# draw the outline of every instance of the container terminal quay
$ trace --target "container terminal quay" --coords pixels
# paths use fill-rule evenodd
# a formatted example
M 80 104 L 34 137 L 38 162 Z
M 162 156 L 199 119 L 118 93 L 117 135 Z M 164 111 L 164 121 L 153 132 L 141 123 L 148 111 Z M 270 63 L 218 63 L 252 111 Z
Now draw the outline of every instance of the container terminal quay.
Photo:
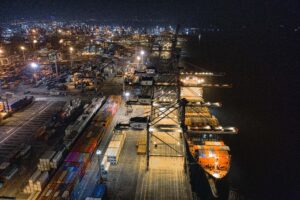
M 233 85 L 223 81 L 226 73 L 209 71 L 184 60 L 187 55 L 185 44 L 189 38 L 185 29 L 179 27 L 155 28 L 147 32 L 132 28 L 101 26 L 92 26 L 81 23 L 69 25 L 37 23 L 33 26 L 21 26 L 20 37 L 18 43 L 11 39 L 9 30 L 3 34 L 0 49 L 0 199 L 57 200 L 149 199 L 194 200 L 201 199 L 192 185 L 193 172 L 189 166 L 196 165 L 204 176 L 203 187 L 208 187 L 209 199 L 220 199 L 224 197 L 218 187 L 220 182 L 225 180 L 230 169 L 231 154 L 225 138 L 236 136 L 238 128 L 222 124 L 212 110 L 221 109 L 222 102 L 210 102 L 205 96 L 205 91 L 215 88 L 222 90 L 230 89 Z M 230 190 L 227 195 L 229 199 L 239 199 L 237 194 Z

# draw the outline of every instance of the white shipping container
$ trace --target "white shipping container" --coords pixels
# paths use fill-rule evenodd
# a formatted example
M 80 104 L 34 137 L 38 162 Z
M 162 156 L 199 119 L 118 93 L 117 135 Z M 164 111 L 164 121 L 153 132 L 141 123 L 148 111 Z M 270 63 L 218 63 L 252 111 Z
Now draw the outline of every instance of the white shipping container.
M 107 159 L 110 163 L 114 165 L 115 164 L 117 164 L 119 158 L 120 150 L 119 148 L 108 148 L 106 153 Z
M 38 178 L 41 174 L 41 172 L 38 168 L 32 175 L 29 179 L 29 184 L 33 185 L 33 184 Z
M 46 171 L 50 170 L 51 166 L 50 165 L 50 161 L 54 156 L 56 152 L 54 151 L 47 151 L 40 157 L 39 162 L 37 166 L 39 170 L 40 169 L 42 171 Z
M 62 153 L 60 150 L 59 153 L 58 151 L 52 159 L 50 163 L 50 167 L 53 168 L 57 168 L 59 163 L 62 159 Z
M 46 161 L 50 161 L 53 156 L 54 156 L 56 152 L 54 151 L 46 151 L 40 158 L 40 162 L 41 160 L 44 161 L 45 160 Z
M 121 145 L 121 141 L 115 141 L 117 140 L 113 141 L 110 141 L 108 148 L 119 148 Z
M 114 134 L 111 140 L 112 141 L 119 141 L 123 140 L 126 135 L 124 134 Z
M 39 191 L 41 191 L 47 183 L 49 177 L 49 173 L 47 172 L 43 172 L 34 185 L 35 187 L 36 185 L 36 190 Z
M 59 153 L 58 151 L 52 159 L 52 161 L 57 162 L 61 159 L 62 155 L 62 153 L 60 150 Z
M 49 162 L 48 164 L 46 163 L 39 163 L 37 166 L 40 171 L 49 171 L 51 167 Z
M 105 156 L 108 162 L 111 164 L 117 164 L 119 159 L 120 154 L 125 141 L 126 135 L 127 134 L 114 134 L 111 141 L 110 142 L 105 154 Z M 106 160 L 103 160 L 101 168 L 104 172 L 105 170 L 105 162 Z

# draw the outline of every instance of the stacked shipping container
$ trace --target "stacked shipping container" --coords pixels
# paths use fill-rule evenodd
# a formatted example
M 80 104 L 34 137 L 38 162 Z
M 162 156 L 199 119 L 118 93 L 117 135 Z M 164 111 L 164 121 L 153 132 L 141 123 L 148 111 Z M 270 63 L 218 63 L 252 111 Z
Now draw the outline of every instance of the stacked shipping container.
M 114 134 L 109 144 L 102 161 L 101 164 L 101 178 L 105 180 L 107 180 L 108 176 L 108 173 L 110 165 L 116 165 L 118 162 L 121 151 L 125 141 L 126 135 L 125 133 L 117 133 L 119 134 Z
M 23 188 L 23 192 L 27 194 L 35 192 L 41 192 L 45 185 L 46 185 L 49 178 L 49 173 L 47 172 L 43 172 L 38 169 L 33 174 L 29 179 L 28 183 L 24 189 Z
M 125 141 L 126 135 L 125 133 L 120 133 L 118 134 L 114 134 L 110 142 L 105 154 L 105 157 L 107 157 L 107 161 L 111 163 L 110 164 L 114 165 L 118 163 L 120 153 L 121 153 L 122 148 Z
M 86 170 L 90 164 L 92 156 L 96 150 L 97 147 L 101 141 L 107 129 L 110 125 L 113 117 L 117 110 L 121 102 L 121 96 L 112 96 L 107 99 L 107 101 L 93 119 L 89 127 L 85 129 L 83 134 L 75 144 L 68 154 L 64 160 L 62 165 L 51 180 L 39 198 L 39 199 L 43 200 L 54 199 L 67 199 L 71 198 L 71 194 L 75 186 L 81 179 L 84 175 Z M 70 132 L 71 135 L 75 133 Z

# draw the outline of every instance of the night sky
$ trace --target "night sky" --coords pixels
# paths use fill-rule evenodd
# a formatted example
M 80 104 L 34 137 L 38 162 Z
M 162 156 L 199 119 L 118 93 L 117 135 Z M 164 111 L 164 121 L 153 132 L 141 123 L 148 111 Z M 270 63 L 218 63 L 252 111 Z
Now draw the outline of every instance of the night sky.
M 67 19 L 65 20 L 76 19 L 83 20 L 92 18 L 105 21 L 112 21 L 120 23 L 128 20 L 157 21 L 165 21 L 171 23 L 178 23 L 190 25 L 202 25 L 211 24 L 225 26 L 231 26 L 243 24 L 259 26 L 272 23 L 299 23 L 299 14 L 296 14 L 300 7 L 299 1 L 295 0 L 186 0 L 184 1 L 166 0 L 77 0 L 1 0 L 0 13 L 0 19 L 3 21 L 22 18 L 27 19 Z

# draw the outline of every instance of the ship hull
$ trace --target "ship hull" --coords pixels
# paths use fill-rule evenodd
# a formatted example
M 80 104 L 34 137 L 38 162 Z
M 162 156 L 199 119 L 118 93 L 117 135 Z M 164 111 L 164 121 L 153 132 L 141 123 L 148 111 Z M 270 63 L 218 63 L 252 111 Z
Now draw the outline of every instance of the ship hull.
M 227 179 L 227 175 L 222 177 L 223 178 L 217 178 L 212 175 L 204 169 L 204 168 L 198 161 L 195 157 L 195 154 L 191 150 L 189 144 L 190 146 L 190 144 L 187 139 L 185 139 L 186 145 L 187 150 L 190 164 L 191 164 L 192 168 L 190 168 L 191 172 L 194 175 L 191 177 L 192 183 L 193 181 L 195 185 L 200 185 L 201 189 L 195 189 L 199 195 L 200 196 L 204 199 L 220 199 L 227 198 L 228 194 L 228 186 L 229 184 Z M 195 173 L 198 173 L 198 175 L 194 176 Z

